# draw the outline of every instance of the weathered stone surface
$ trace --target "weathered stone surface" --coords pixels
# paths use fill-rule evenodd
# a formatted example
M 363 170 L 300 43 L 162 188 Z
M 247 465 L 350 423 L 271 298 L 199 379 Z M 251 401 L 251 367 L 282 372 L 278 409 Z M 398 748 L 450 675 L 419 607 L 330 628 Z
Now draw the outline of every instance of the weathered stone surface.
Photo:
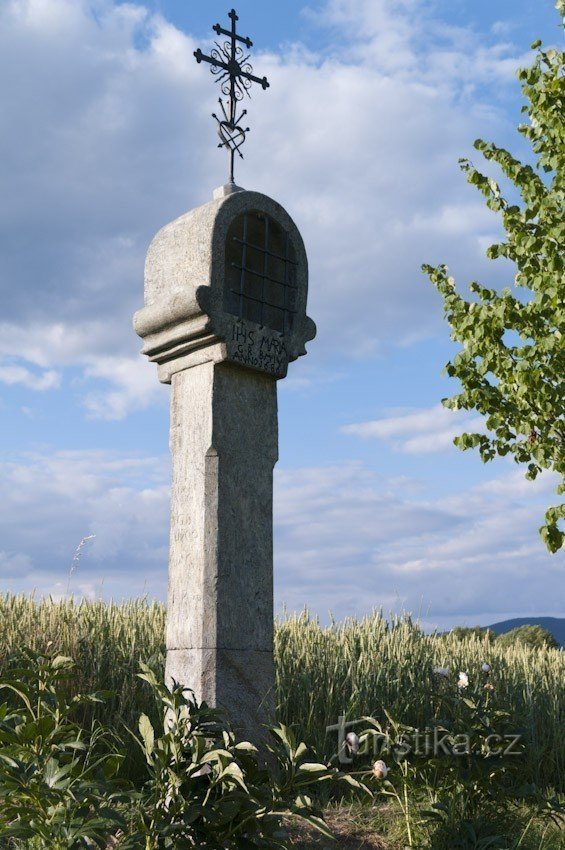
M 173 375 L 170 440 L 173 464 L 167 641 L 169 649 L 218 645 L 228 648 L 265 650 L 272 648 L 272 603 L 266 607 L 265 601 L 272 593 L 272 486 L 273 468 L 277 458 L 277 414 L 276 383 L 272 378 L 228 364 L 207 363 Z
M 181 681 L 213 705 L 220 696 L 236 719 L 235 707 L 245 703 L 247 712 L 256 701 L 251 717 L 266 719 L 258 704 L 272 688 L 273 603 L 272 548 L 272 494 L 273 468 L 277 458 L 277 414 L 276 381 L 271 377 L 227 363 L 207 363 L 173 374 L 170 437 L 173 466 L 166 649 L 188 659 L 202 654 L 202 664 L 193 663 L 184 669 Z M 262 662 L 249 672 L 256 684 L 249 692 L 249 676 L 243 672 L 244 659 L 256 653 Z M 214 653 L 228 653 L 223 662 L 213 660 Z M 259 678 L 262 669 L 269 674 L 266 683 Z M 168 666 L 167 675 L 177 678 Z M 238 669 L 243 679 L 237 684 Z M 180 673 L 178 660 L 174 669 Z
M 242 650 L 215 648 L 198 649 L 169 650 L 167 654 L 166 675 L 167 681 L 180 681 L 193 688 L 197 701 L 206 700 L 209 704 L 224 708 L 231 717 L 234 730 L 241 740 L 249 740 L 256 744 L 261 744 L 265 738 L 264 724 L 273 722 L 275 705 L 273 651 Z M 190 683 L 185 681 L 190 670 Z

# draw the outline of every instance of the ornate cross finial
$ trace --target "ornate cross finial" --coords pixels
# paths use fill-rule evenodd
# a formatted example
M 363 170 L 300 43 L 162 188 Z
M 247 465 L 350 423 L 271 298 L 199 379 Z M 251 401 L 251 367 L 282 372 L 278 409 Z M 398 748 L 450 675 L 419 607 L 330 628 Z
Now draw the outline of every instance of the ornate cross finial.
M 223 119 L 214 113 L 212 117 L 217 121 L 220 140 L 219 147 L 227 147 L 230 157 L 230 183 L 234 183 L 234 160 L 236 152 L 243 159 L 240 149 L 244 142 L 249 128 L 243 128 L 240 123 L 248 111 L 244 108 L 238 116 L 238 102 L 242 100 L 245 94 L 249 95 L 252 82 L 259 83 L 264 90 L 270 86 L 265 76 L 260 78 L 252 74 L 253 69 L 249 61 L 249 56 L 238 43 L 243 44 L 249 50 L 253 43 L 249 37 L 242 37 L 236 31 L 236 23 L 239 19 L 233 8 L 228 15 L 231 20 L 231 30 L 227 30 L 216 24 L 212 28 L 218 36 L 224 35 L 229 37 L 221 45 L 216 41 L 210 56 L 203 54 L 199 48 L 194 53 L 197 62 L 208 62 L 226 100 L 219 98 Z

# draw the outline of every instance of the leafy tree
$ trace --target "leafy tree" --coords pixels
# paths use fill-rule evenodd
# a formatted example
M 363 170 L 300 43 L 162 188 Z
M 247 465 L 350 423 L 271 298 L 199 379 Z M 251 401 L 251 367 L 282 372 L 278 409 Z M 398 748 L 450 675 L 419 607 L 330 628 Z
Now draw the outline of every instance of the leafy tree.
M 533 648 L 558 648 L 558 643 L 550 632 L 546 629 L 536 624 L 530 625 L 523 625 L 499 636 L 496 642 L 503 646 L 524 645 Z
M 495 636 L 491 629 L 487 627 L 483 627 L 476 625 L 478 626 L 468 627 L 460 626 L 454 627 L 451 631 L 445 634 L 452 635 L 460 640 L 467 639 L 473 637 L 491 642 L 495 639 Z
M 494 162 L 513 185 L 509 201 L 496 181 L 478 171 L 468 159 L 459 160 L 468 180 L 485 196 L 487 206 L 501 216 L 506 238 L 488 248 L 488 258 L 506 257 L 515 264 L 517 272 L 511 285 L 499 292 L 474 282 L 469 285 L 475 299 L 467 301 L 457 291 L 445 265 L 422 267 L 443 298 L 445 315 L 451 329 L 451 338 L 463 347 L 446 366 L 447 375 L 459 379 L 462 391 L 442 403 L 450 409 L 475 409 L 485 416 L 489 435 L 464 433 L 453 441 L 461 449 L 477 448 L 484 463 L 499 455 L 513 454 L 516 464 L 527 464 L 526 478 L 534 480 L 543 469 L 552 470 L 560 476 L 557 493 L 565 493 L 565 289 L 564 266 L 565 226 L 565 52 L 553 49 L 543 50 L 539 41 L 531 46 L 536 52 L 534 64 L 517 72 L 527 101 L 522 110 L 530 120 L 517 129 L 532 145 L 534 165 L 524 164 L 505 149 L 478 139 L 473 146 L 489 161 Z M 540 534 L 552 554 L 565 544 L 565 533 L 558 525 L 565 517 L 565 503 L 548 508 Z M 565 7 L 563 0 L 558 5 L 562 20 Z

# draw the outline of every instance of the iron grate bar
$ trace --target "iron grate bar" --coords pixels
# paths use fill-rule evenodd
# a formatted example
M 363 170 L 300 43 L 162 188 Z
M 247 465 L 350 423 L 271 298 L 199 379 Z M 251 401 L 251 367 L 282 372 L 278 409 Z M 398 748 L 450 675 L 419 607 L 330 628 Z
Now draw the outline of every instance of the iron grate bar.
M 239 298 L 239 315 L 241 319 L 243 316 L 243 303 L 245 280 L 245 269 L 247 257 L 247 246 L 246 242 L 248 229 L 248 216 L 245 212 L 243 222 L 243 233 L 244 239 L 242 257 L 242 265 L 240 277 Z
M 261 284 L 261 297 L 260 320 L 261 327 L 264 323 L 264 313 L 265 291 L 265 280 L 267 276 L 269 268 L 269 255 L 268 251 L 269 243 L 269 217 L 265 216 L 263 219 L 264 233 L 264 251 L 263 274 Z
M 263 274 L 262 273 L 237 264 L 232 262 L 232 266 L 239 271 L 245 272 L 259 278 L 264 278 L 270 282 L 295 291 L 298 289 L 297 285 Z
M 292 314 L 296 314 L 297 310 L 293 308 L 281 306 L 280 304 L 275 304 L 269 301 L 263 300 L 254 296 L 244 293 L 240 296 L 245 300 L 260 304 L 262 303 L 266 306 L 274 308 L 283 312 L 287 312 Z M 230 289 L 229 291 L 235 294 L 240 295 L 240 293 L 236 290 Z M 241 315 L 240 318 L 244 318 Z
M 263 247 L 257 246 L 256 244 L 248 242 L 244 239 L 240 239 L 238 236 L 233 236 L 232 240 L 240 244 L 258 251 L 262 253 L 268 253 L 270 257 L 280 260 L 282 262 L 287 262 L 292 265 L 298 265 L 298 261 L 276 254 Z

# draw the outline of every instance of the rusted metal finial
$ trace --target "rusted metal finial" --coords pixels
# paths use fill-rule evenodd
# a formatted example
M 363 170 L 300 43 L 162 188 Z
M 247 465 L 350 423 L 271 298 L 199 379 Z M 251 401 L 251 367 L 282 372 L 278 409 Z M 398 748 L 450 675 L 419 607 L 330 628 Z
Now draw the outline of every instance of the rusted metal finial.
M 245 108 L 238 114 L 238 104 L 249 91 L 253 82 L 258 83 L 264 90 L 270 86 L 265 76 L 260 78 L 252 74 L 253 69 L 249 61 L 249 56 L 239 44 L 244 44 L 248 51 L 253 44 L 250 38 L 240 36 L 236 31 L 236 23 L 239 19 L 233 8 L 228 15 L 231 20 L 231 30 L 227 30 L 216 24 L 212 28 L 218 36 L 224 35 L 229 38 L 221 44 L 216 42 L 210 56 L 203 54 L 199 48 L 194 53 L 197 62 L 208 62 L 226 100 L 219 98 L 223 119 L 213 113 L 212 117 L 217 121 L 220 140 L 219 147 L 224 147 L 229 151 L 230 163 L 229 183 L 234 183 L 234 160 L 236 152 L 243 159 L 240 148 L 244 143 L 249 127 L 243 128 L 240 123 L 247 113 Z

